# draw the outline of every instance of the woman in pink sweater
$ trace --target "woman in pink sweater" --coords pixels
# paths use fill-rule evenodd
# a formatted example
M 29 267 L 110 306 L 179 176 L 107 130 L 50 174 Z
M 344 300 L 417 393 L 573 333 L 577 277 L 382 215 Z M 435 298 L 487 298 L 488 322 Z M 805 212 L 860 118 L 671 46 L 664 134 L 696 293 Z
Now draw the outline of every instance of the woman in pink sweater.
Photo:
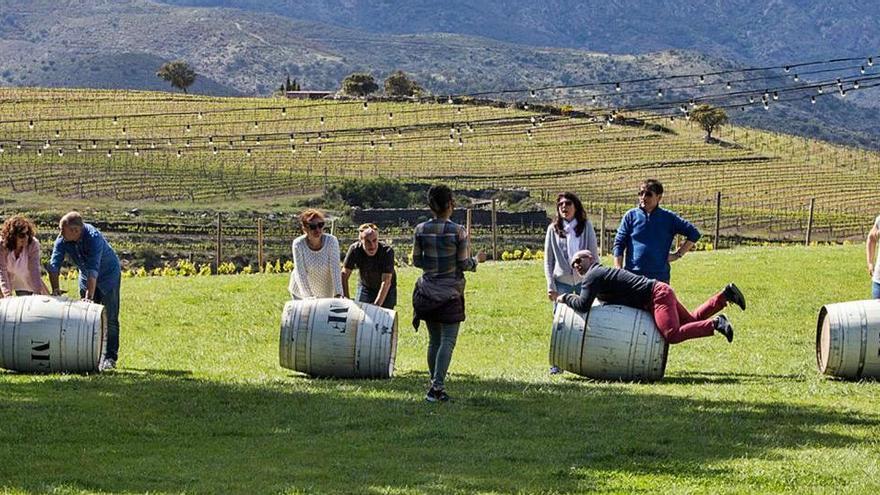
M 36 238 L 36 230 L 34 224 L 24 216 L 16 215 L 7 219 L 0 229 L 0 297 L 8 297 L 14 295 L 48 294 L 49 292 L 41 277 L 41 251 L 40 244 Z

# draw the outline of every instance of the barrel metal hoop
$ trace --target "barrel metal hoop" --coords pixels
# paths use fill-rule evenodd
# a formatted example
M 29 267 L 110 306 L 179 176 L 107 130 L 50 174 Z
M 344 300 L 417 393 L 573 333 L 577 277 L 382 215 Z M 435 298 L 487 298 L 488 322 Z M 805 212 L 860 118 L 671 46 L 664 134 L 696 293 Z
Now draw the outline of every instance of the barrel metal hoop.
M 867 333 L 868 329 L 867 312 L 864 307 L 859 307 L 860 329 L 860 354 L 856 378 L 861 378 L 865 364 L 867 345 Z

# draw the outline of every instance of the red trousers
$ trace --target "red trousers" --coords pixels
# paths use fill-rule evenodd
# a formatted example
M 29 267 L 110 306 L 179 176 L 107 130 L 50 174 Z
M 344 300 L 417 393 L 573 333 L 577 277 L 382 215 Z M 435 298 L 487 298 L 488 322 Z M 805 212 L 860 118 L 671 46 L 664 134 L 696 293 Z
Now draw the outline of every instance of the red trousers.
M 661 334 L 669 344 L 676 344 L 690 339 L 714 335 L 714 323 L 711 317 L 723 309 L 727 305 L 727 300 L 721 292 L 711 297 L 692 314 L 679 302 L 672 288 L 668 284 L 659 281 L 654 284 L 653 295 L 653 300 L 648 310 L 653 313 L 655 322 Z

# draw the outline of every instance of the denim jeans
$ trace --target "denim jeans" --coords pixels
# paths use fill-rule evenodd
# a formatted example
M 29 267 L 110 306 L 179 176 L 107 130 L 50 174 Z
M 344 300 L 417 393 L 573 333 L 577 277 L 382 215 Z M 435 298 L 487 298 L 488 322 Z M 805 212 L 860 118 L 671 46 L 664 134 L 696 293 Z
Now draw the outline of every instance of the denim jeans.
M 872 281 L 872 298 L 876 299 L 880 299 L 880 283 Z
M 114 289 L 105 293 L 96 288 L 94 299 L 95 303 L 102 304 L 105 308 L 108 326 L 107 331 L 107 340 L 104 358 L 118 360 L 120 326 L 119 321 L 120 295 L 120 285 Z M 81 297 L 85 297 L 85 289 L 80 288 L 80 293 Z
M 358 283 L 357 287 L 356 298 L 357 301 L 373 304 L 376 299 L 379 291 L 370 289 Z M 381 307 L 393 310 L 397 302 L 397 294 L 396 285 L 392 285 Z
M 556 281 L 556 291 L 560 294 L 566 294 L 571 293 L 579 295 L 582 288 L 582 284 L 578 283 L 579 284 L 572 285 Z M 552 308 L 554 315 L 557 303 L 554 300 L 553 308 Z
M 430 321 L 426 321 L 429 334 L 429 344 L 427 357 L 429 369 L 431 375 L 432 385 L 435 389 L 443 389 L 446 375 L 452 356 L 460 326 L 460 323 L 442 323 Z

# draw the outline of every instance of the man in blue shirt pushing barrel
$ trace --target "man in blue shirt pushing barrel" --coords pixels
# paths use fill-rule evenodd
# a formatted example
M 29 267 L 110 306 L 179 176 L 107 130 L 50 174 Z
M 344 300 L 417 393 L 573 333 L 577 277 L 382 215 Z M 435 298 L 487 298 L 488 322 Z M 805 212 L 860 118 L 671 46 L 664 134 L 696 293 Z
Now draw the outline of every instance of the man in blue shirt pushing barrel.
M 674 213 L 659 206 L 663 193 L 663 185 L 655 179 L 648 179 L 641 184 L 639 192 L 639 206 L 628 211 L 621 220 L 613 245 L 614 268 L 624 268 L 630 272 L 667 283 L 670 281 L 670 263 L 682 258 L 694 245 L 701 235 L 694 225 Z M 686 240 L 675 253 L 669 252 L 676 234 L 685 236 Z
M 118 357 L 119 337 L 119 308 L 121 277 L 121 271 L 118 257 L 99 230 L 90 224 L 84 222 L 80 213 L 73 211 L 63 216 L 59 223 L 60 233 L 56 240 L 47 270 L 49 275 L 53 295 L 61 295 L 59 283 L 59 275 L 62 264 L 66 256 L 80 271 L 79 282 L 80 295 L 82 299 L 104 305 L 107 316 L 108 327 L 106 352 L 99 366 L 101 371 L 115 368 Z

